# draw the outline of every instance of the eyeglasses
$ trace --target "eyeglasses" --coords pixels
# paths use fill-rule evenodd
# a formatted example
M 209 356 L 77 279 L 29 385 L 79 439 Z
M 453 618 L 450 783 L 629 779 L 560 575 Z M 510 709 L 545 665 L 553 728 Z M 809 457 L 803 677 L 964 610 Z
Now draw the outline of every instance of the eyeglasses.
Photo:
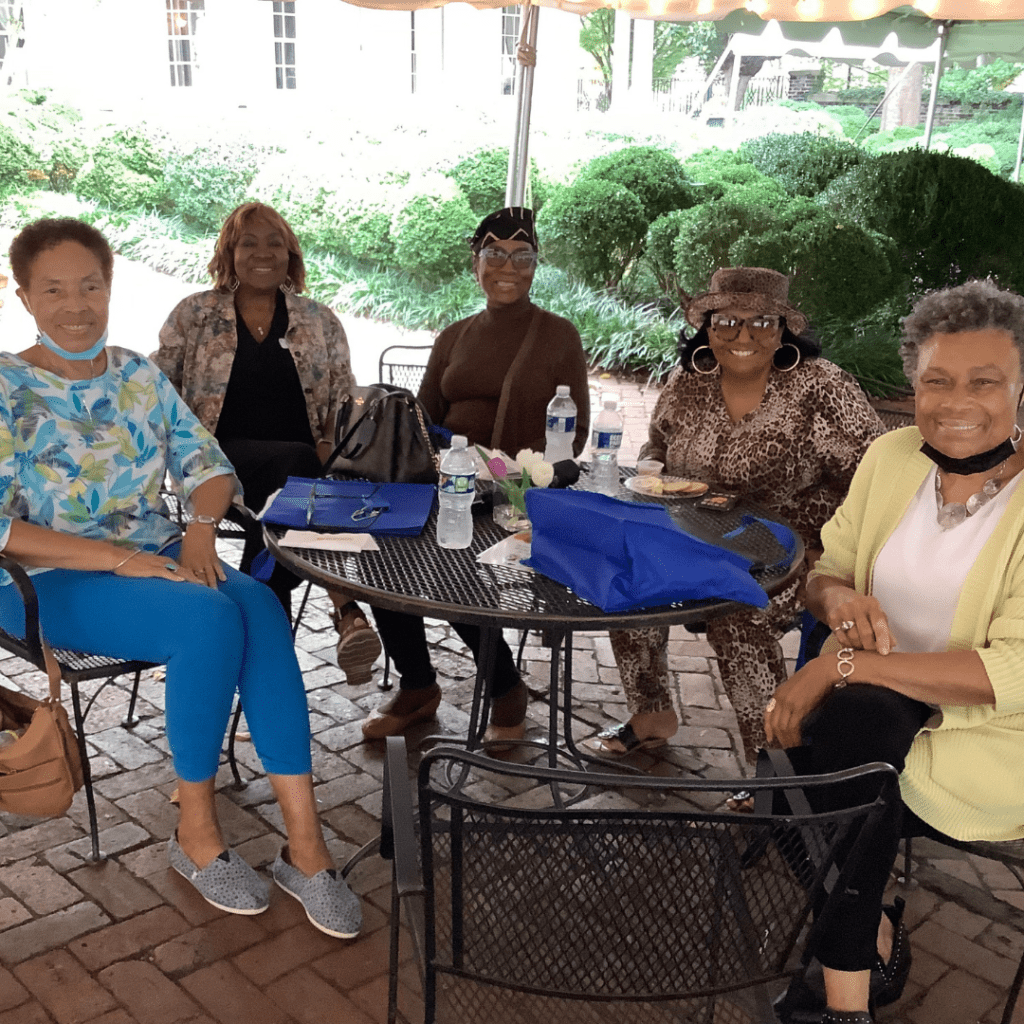
M 311 488 L 307 504 L 306 523 L 307 528 L 313 527 L 316 502 L 318 497 L 332 501 L 343 499 L 347 501 L 359 501 L 360 505 L 350 515 L 351 521 L 355 523 L 371 523 L 382 513 L 388 511 L 390 507 L 388 502 L 377 501 L 373 500 L 379 489 L 379 484 L 364 494 L 342 494 L 323 492 L 318 494 L 316 482 Z
M 728 343 L 735 340 L 745 325 L 752 340 L 761 343 L 769 342 L 773 339 L 780 326 L 782 317 L 775 315 L 761 314 L 747 318 L 741 318 L 725 314 L 716 313 L 711 315 L 710 326 L 719 340 Z
M 530 249 L 522 249 L 511 252 L 491 247 L 483 248 L 478 254 L 478 257 L 484 260 L 488 267 L 497 268 L 503 267 L 511 259 L 514 268 L 518 270 L 525 270 L 535 267 L 538 261 L 538 254 Z

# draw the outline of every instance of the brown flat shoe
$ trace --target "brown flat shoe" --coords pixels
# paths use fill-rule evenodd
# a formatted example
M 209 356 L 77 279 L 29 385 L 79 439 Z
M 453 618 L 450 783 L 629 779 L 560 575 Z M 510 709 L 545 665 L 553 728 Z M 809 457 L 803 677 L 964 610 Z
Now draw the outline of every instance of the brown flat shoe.
M 382 649 L 380 640 L 363 613 L 354 602 L 350 602 L 341 609 L 335 611 L 332 617 L 335 627 L 339 634 L 337 646 L 337 665 L 346 674 L 346 682 L 350 685 L 358 685 L 372 680 L 372 668 Z
M 411 726 L 434 716 L 441 701 L 441 688 L 436 682 L 432 687 L 412 690 L 401 690 L 389 701 L 377 708 L 361 723 L 361 730 L 366 740 L 377 740 L 402 733 Z

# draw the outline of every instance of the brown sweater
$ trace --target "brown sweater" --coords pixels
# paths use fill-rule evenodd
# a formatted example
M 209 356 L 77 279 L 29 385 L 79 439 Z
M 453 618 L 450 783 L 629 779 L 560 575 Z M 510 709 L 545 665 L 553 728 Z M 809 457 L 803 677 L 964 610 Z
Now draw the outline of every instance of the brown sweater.
M 573 450 L 578 456 L 587 442 L 589 422 L 589 398 L 586 360 L 578 332 L 569 321 L 543 310 L 524 299 L 507 306 L 490 307 L 443 330 L 435 341 L 419 396 L 434 422 L 469 438 L 469 442 L 499 448 L 512 456 L 522 448 L 544 451 L 546 408 L 559 384 L 568 384 L 577 409 L 577 427 Z

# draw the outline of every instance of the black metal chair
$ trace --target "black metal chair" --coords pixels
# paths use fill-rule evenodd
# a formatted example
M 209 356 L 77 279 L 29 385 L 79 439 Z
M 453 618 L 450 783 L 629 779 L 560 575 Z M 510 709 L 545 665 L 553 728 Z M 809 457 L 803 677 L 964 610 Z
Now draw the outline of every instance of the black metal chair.
M 100 850 L 96 806 L 84 729 L 85 719 L 102 690 L 120 676 L 134 675 L 128 710 L 122 725 L 130 730 L 141 721 L 135 714 L 142 670 L 156 667 L 156 663 L 119 659 L 58 648 L 52 649 L 63 679 L 67 683 L 71 693 L 75 729 L 81 758 L 91 840 L 91 860 L 98 861 L 104 859 Z M 38 613 L 38 599 L 30 577 L 19 563 L 0 552 L 0 568 L 10 574 L 24 604 L 26 629 L 24 640 L 0 628 L 0 647 L 46 673 Z M 227 757 L 238 789 L 242 783 L 234 752 L 234 737 L 239 722 L 236 713 L 227 750 Z M 91 695 L 83 709 L 81 683 L 102 680 L 101 684 Z
M 432 345 L 419 346 L 393 345 L 386 348 L 380 354 L 378 366 L 378 378 L 380 382 L 402 387 L 416 394 L 426 370 L 426 361 L 413 353 L 430 353 Z M 402 353 L 404 357 L 403 362 L 387 356 L 391 353 Z
M 397 1019 L 400 910 L 405 905 L 422 972 L 425 1021 L 492 1022 L 581 1021 L 679 1022 L 774 1022 L 768 986 L 795 974 L 813 953 L 815 935 L 835 914 L 829 892 L 844 892 L 848 875 L 896 787 L 896 773 L 880 763 L 829 776 L 764 780 L 636 779 L 502 763 L 450 747 L 438 747 L 423 757 L 418 774 L 418 853 L 404 739 L 388 739 L 381 855 L 393 858 L 389 1023 Z M 879 795 L 873 803 L 823 815 L 798 810 L 803 792 L 876 775 Z M 766 797 L 786 793 L 794 812 L 782 816 L 707 811 L 741 784 Z M 571 808 L 556 808 L 549 789 L 587 789 L 587 799 Z M 801 955 L 795 949 L 812 906 L 818 911 Z M 840 872 L 834 866 L 839 849 L 850 851 Z M 510 795 L 500 804 L 483 802 L 504 790 Z
M 71 691 L 75 727 L 81 758 L 92 845 L 91 860 L 101 861 L 95 800 L 84 732 L 84 720 L 100 692 L 118 676 L 135 674 L 128 714 L 123 723 L 126 728 L 132 728 L 139 722 L 134 713 L 142 670 L 154 667 L 151 662 L 127 661 L 53 648 L 53 653 L 61 672 Z M 24 604 L 26 628 L 24 640 L 0 628 L 0 648 L 31 664 L 43 673 L 47 672 L 39 627 L 37 595 L 30 578 L 21 565 L 0 553 L 0 567 L 10 574 Z M 92 695 L 83 711 L 80 687 L 82 683 L 99 679 L 104 681 Z
M 932 833 L 928 838 L 951 848 L 1004 864 L 1024 890 L 1024 840 L 997 842 L 982 841 L 966 842 Z M 1008 991 L 1000 1024 L 1011 1024 L 1021 989 L 1024 984 L 1024 952 L 1022 954 L 1015 976 Z M 904 840 L 904 860 L 903 883 L 909 887 L 912 883 L 912 856 L 913 838 L 907 836 Z

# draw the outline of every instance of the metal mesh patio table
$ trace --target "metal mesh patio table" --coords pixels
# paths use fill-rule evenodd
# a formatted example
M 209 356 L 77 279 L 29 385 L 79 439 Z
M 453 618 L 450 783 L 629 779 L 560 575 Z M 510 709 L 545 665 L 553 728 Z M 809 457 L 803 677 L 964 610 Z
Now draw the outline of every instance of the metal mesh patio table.
M 351 553 L 281 547 L 279 542 L 286 528 L 265 523 L 266 543 L 276 559 L 299 576 L 332 590 L 342 589 L 373 606 L 415 615 L 476 625 L 483 631 L 467 741 L 470 748 L 480 744 L 486 719 L 488 688 L 497 642 L 504 628 L 541 630 L 552 640 L 549 741 L 545 743 L 553 767 L 558 755 L 559 691 L 563 696 L 563 748 L 578 764 L 591 758 L 577 750 L 571 732 L 572 635 L 576 631 L 638 628 L 700 622 L 740 607 L 735 601 L 715 599 L 683 602 L 631 612 L 605 613 L 553 580 L 515 566 L 487 565 L 477 562 L 477 555 L 508 536 L 488 515 L 475 515 L 472 544 L 461 550 L 441 549 L 435 540 L 436 508 L 419 537 L 376 536 L 380 551 Z M 800 540 L 791 559 L 768 528 L 757 522 L 742 529 L 750 514 L 788 526 L 781 518 L 742 501 L 728 512 L 700 508 L 694 500 L 680 499 L 664 503 L 673 519 L 691 535 L 740 553 L 754 561 L 753 575 L 770 596 L 784 588 L 799 573 L 804 553 Z M 561 669 L 559 649 L 564 650 L 564 673 Z M 621 497 L 633 497 L 624 488 Z

